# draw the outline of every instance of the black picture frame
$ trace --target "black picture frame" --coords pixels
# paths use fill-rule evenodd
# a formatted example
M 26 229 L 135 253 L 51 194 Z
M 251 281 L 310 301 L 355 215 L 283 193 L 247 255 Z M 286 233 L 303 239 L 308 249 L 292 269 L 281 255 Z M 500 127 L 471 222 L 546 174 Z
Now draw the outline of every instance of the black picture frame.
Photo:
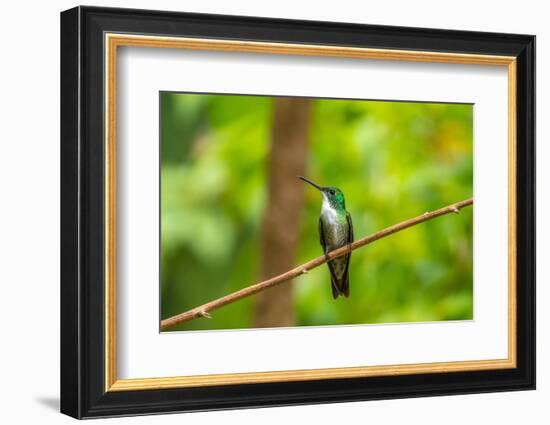
M 289 405 L 535 389 L 535 37 L 530 35 L 491 33 L 304 21 L 123 9 L 77 7 L 61 13 L 61 412 L 76 418 L 82 418 L 253 407 Z M 104 36 L 105 32 L 130 33 L 288 43 L 513 56 L 517 58 L 517 259 L 517 367 L 512 369 L 304 381 L 112 392 L 105 391 L 104 288 L 104 192 L 105 184 L 104 144 Z

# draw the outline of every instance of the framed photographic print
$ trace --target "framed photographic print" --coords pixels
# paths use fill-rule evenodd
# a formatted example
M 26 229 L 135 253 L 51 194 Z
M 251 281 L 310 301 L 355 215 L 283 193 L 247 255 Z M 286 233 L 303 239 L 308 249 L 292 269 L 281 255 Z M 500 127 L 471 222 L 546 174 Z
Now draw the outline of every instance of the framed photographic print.
M 61 412 L 79 418 L 530 389 L 535 387 L 535 308 L 534 36 L 121 9 L 78 7 L 61 13 L 61 247 Z

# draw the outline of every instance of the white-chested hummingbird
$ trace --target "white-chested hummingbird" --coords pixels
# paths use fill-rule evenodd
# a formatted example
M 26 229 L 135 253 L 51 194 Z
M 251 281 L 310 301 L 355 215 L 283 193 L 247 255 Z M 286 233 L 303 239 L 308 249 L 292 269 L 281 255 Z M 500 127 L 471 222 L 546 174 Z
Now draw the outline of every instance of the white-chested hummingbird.
M 345 199 L 341 190 L 335 187 L 323 187 L 302 176 L 298 176 L 298 178 L 310 184 L 320 191 L 322 196 L 322 204 L 318 227 L 320 239 L 320 243 L 326 256 L 329 252 L 353 242 L 353 227 L 351 214 L 345 210 Z M 331 276 L 331 285 L 333 298 L 336 299 L 340 294 L 349 298 L 349 267 L 351 252 L 327 262 Z

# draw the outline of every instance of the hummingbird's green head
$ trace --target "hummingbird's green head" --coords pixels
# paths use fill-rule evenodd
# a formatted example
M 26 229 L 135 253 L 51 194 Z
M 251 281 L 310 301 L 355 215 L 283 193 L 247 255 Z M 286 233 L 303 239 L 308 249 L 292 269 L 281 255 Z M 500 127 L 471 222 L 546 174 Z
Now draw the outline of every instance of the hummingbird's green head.
M 343 193 L 339 188 L 335 187 L 323 187 L 306 178 L 302 176 L 298 176 L 298 178 L 310 184 L 316 188 L 320 191 L 324 199 L 333 208 L 339 210 L 345 210 L 345 199 Z

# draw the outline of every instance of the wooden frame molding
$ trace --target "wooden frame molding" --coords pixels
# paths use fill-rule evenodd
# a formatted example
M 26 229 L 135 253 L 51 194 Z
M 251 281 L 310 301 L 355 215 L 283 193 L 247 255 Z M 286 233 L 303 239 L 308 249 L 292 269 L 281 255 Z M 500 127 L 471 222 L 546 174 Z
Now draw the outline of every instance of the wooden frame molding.
M 329 46 L 325 45 L 294 44 L 197 38 L 186 38 L 106 33 L 104 37 L 105 57 L 105 141 L 105 259 L 105 391 L 109 392 L 241 384 L 317 380 L 326 379 L 399 375 L 504 369 L 515 368 L 517 363 L 516 342 L 517 245 L 516 164 L 517 137 L 516 132 L 516 57 L 507 56 L 420 51 Z M 263 372 L 169 377 L 165 378 L 118 379 L 116 369 L 117 357 L 116 290 L 117 262 L 116 219 L 117 203 L 116 184 L 117 68 L 117 50 L 122 46 L 258 53 L 349 58 L 498 66 L 507 68 L 508 78 L 508 240 L 508 357 L 504 359 L 413 364 Z

